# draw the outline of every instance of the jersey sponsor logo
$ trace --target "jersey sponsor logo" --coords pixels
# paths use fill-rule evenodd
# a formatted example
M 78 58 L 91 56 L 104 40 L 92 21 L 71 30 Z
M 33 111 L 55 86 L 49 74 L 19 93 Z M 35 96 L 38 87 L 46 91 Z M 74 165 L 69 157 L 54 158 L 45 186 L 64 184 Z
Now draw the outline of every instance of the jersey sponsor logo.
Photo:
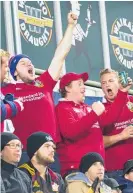
M 38 100 L 40 100 L 45 97 L 44 93 L 40 92 L 39 92 L 25 96 L 22 96 L 21 98 L 23 103 L 24 102 L 30 102 Z
M 20 30 L 22 35 L 27 42 L 30 43 L 35 46 L 40 47 L 47 46 L 50 41 L 52 36 L 53 20 L 50 11 L 46 2 L 44 1 L 34 1 L 36 2 L 30 1 L 18 1 L 18 10 Z
M 133 123 L 133 117 L 132 119 L 128 119 L 128 120 L 122 122 L 118 122 L 114 124 L 114 126 L 116 129 L 116 130 L 120 129 L 124 129 L 130 125 L 132 125 Z
M 132 22 L 125 18 L 119 18 L 115 20 L 112 26 L 111 35 L 110 34 L 110 39 L 113 49 L 114 53 L 116 57 L 116 58 L 120 64 L 124 66 L 128 69 L 133 69 L 133 22 Z

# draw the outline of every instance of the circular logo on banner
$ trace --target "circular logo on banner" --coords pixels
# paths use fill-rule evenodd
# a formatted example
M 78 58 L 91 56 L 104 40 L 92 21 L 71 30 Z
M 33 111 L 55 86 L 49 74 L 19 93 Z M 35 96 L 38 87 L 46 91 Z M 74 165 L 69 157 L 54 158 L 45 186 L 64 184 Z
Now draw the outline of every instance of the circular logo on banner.
M 51 18 L 51 14 L 46 2 L 42 1 L 18 1 L 18 7 L 19 21 L 20 29 L 21 33 L 26 41 L 32 44 L 32 45 L 40 47 L 45 46 L 49 43 L 50 40 L 52 35 L 53 19 Z
M 110 38 L 114 53 L 119 63 L 129 69 L 133 69 L 133 23 L 125 18 L 118 18 L 120 19 L 116 19 L 113 24 L 112 27 Z

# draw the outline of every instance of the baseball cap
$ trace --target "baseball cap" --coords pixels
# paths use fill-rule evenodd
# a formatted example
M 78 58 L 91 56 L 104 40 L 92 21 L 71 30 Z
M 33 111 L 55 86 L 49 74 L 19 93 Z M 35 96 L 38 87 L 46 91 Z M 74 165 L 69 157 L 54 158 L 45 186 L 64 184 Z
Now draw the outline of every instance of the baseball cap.
M 125 189 L 127 186 L 127 184 L 126 183 L 122 184 L 118 184 L 118 183 L 115 179 L 111 178 L 106 178 L 105 180 L 104 178 L 104 183 L 108 186 L 112 188 L 110 189 L 114 189 L 119 188 L 121 190 Z
M 62 78 L 61 77 L 59 88 L 62 89 L 66 86 L 71 82 L 79 79 L 83 79 L 84 82 L 88 80 L 89 76 L 88 77 L 88 73 L 84 72 L 84 73 L 79 74 L 72 72 L 70 73 L 65 74 Z
M 123 176 L 127 173 L 132 169 L 133 169 L 133 159 L 129 160 L 124 164 L 123 172 Z

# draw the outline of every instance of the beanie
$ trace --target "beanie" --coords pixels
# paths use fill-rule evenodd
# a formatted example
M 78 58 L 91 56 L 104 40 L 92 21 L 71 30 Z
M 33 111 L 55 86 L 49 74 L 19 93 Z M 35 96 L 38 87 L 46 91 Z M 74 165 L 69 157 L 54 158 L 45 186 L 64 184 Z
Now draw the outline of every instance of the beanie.
M 28 59 L 30 58 L 26 55 L 22 54 L 17 54 L 19 55 L 16 55 L 10 58 L 12 59 L 9 60 L 9 64 L 10 72 L 14 80 L 16 80 L 16 77 L 14 75 L 16 68 L 17 65 L 20 59 L 24 58 L 28 58 Z
M 132 168 L 133 170 L 133 159 L 129 160 L 124 164 L 123 172 L 123 176 L 128 173 Z
M 80 164 L 79 168 L 80 172 L 84 173 L 96 162 L 101 162 L 104 166 L 104 161 L 100 154 L 99 154 L 95 152 L 90 152 L 92 153 L 88 153 L 84 156 L 82 158 L 80 162 Z
M 48 134 L 43 132 L 36 132 L 34 133 L 28 137 L 27 142 L 27 153 L 30 159 L 31 159 L 36 151 L 45 143 L 51 141 L 53 141 L 52 137 Z
M 1 132 L 1 152 L 3 150 L 6 145 L 9 141 L 14 140 L 16 139 L 20 141 L 20 140 L 15 134 L 7 132 L 3 132 L 2 134 Z

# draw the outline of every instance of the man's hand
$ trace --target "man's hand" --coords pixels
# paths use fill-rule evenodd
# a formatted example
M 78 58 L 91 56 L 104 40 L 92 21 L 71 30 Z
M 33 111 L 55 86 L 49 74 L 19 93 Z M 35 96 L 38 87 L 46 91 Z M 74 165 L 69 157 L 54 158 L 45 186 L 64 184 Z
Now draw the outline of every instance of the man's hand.
M 121 140 L 125 140 L 131 138 L 133 138 L 133 126 L 131 125 L 128 126 L 119 134 L 121 138 Z
M 103 104 L 99 101 L 98 102 L 94 102 L 92 105 L 92 109 L 98 116 L 102 114 L 105 110 L 105 108 Z
M 125 87 L 124 88 L 120 82 L 120 90 L 124 92 L 128 92 L 131 87 L 133 84 L 133 80 L 129 77 L 127 78 L 128 82 L 128 85 Z
M 75 26 L 77 24 L 78 16 L 71 12 L 69 13 L 68 14 L 68 25 L 70 25 Z

